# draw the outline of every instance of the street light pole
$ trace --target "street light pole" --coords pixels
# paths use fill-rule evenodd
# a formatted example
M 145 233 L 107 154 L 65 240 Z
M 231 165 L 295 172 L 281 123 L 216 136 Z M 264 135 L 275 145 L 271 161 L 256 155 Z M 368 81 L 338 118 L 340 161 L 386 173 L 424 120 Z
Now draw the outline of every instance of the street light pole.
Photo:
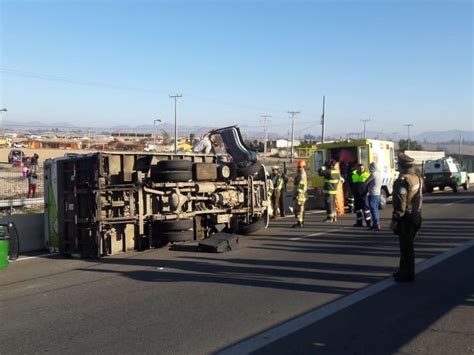
M 411 127 L 414 125 L 410 123 L 403 125 L 407 127 L 407 135 L 408 133 L 407 138 L 408 136 L 407 143 L 407 150 L 410 150 L 410 127 Z
M 7 112 L 9 110 L 6 108 L 2 108 L 4 109 L 0 109 L 0 128 L 2 136 L 3 134 L 3 123 L 2 114 L 3 112 Z
M 290 163 L 293 163 L 294 155 L 294 129 L 295 119 L 295 115 L 300 113 L 300 111 L 288 111 L 288 113 L 292 115 L 292 119 L 291 138 L 291 152 Z
M 155 119 L 153 123 L 153 134 L 154 140 L 153 138 L 154 146 L 154 151 L 156 151 L 156 122 L 162 122 L 161 119 Z
M 369 119 L 361 119 L 361 122 L 363 122 L 363 138 L 366 139 L 366 122 L 368 122 L 371 120 Z
M 169 95 L 169 97 L 174 99 L 175 105 L 175 136 L 174 153 L 177 153 L 177 147 L 178 141 L 177 143 L 178 137 L 177 118 L 177 99 L 183 96 L 181 95 L 183 94 L 176 94 L 174 95 Z

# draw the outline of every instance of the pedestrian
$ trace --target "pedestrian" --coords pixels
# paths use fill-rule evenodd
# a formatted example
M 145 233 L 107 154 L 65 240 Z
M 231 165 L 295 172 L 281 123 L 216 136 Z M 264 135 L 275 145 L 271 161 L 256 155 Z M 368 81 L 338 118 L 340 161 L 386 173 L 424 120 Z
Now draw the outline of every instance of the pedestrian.
M 278 165 L 274 165 L 272 168 L 272 176 L 271 176 L 273 187 L 273 192 L 271 201 L 272 201 L 273 214 L 273 218 L 277 219 L 280 215 L 280 211 L 281 195 L 283 191 L 284 180 L 280 172 L 280 169 Z
M 343 186 L 345 181 L 341 174 L 340 166 L 339 162 L 336 162 L 335 166 L 335 170 L 337 170 L 340 176 L 340 179 L 337 185 L 336 194 L 336 210 L 337 216 L 341 216 L 345 214 L 345 203 L 344 190 Z
M 380 231 L 381 229 L 379 218 L 379 214 L 380 198 L 383 178 L 382 173 L 378 171 L 376 163 L 373 162 L 369 164 L 369 169 L 370 175 L 367 181 L 368 196 L 369 206 L 372 217 L 372 226 L 369 228 L 373 230 Z
M 27 198 L 33 198 L 35 197 L 37 184 L 38 177 L 36 173 L 32 171 L 29 171 L 28 176 L 28 187 Z
M 213 153 L 216 142 L 211 136 L 209 133 L 205 133 L 202 138 L 192 149 L 194 153 L 198 153 L 207 154 Z
M 283 183 L 283 187 L 280 196 L 279 211 L 280 209 L 280 217 L 285 217 L 286 205 L 285 197 L 287 189 L 288 179 L 286 164 L 286 162 L 284 162 L 283 172 L 282 173 Z
M 39 155 L 36 153 L 34 153 L 34 154 L 30 161 L 31 169 L 32 171 L 36 173 L 38 170 L 38 163 Z
M 297 163 L 297 173 L 295 177 L 294 184 L 294 206 L 295 216 L 297 220 L 297 223 L 293 225 L 293 228 L 300 228 L 304 227 L 304 210 L 305 204 L 307 197 L 307 176 L 305 170 L 305 161 L 299 160 Z
M 370 174 L 365 169 L 364 164 L 358 164 L 357 168 L 352 174 L 352 192 L 354 197 L 356 217 L 356 222 L 353 227 L 363 227 L 363 221 L 365 221 L 368 227 L 371 227 L 371 216 L 369 206 L 368 208 L 367 189 L 366 180 L 368 179 Z
M 29 168 L 26 164 L 24 164 L 22 170 L 22 177 L 26 177 L 25 178 L 28 176 Z
M 340 176 L 339 172 L 335 168 L 335 160 L 329 160 L 318 170 L 318 174 L 324 177 L 323 191 L 325 195 L 326 212 L 327 212 L 326 218 L 325 222 L 331 223 L 337 221 L 336 202 L 337 185 L 340 181 Z
M 353 197 L 351 185 L 352 183 L 352 170 L 350 165 L 346 162 L 342 162 L 340 169 L 341 177 L 343 181 L 343 191 L 345 203 L 348 207 L 348 213 L 353 213 L 355 210 L 354 195 Z
M 400 282 L 411 282 L 415 280 L 415 264 L 414 241 L 422 223 L 421 209 L 423 200 L 422 191 L 422 179 L 416 175 L 413 165 L 414 159 L 403 153 L 398 155 L 398 168 L 400 175 L 394 183 L 393 192 L 393 211 L 390 229 L 399 236 L 400 256 L 399 271 L 394 274 L 395 281 Z

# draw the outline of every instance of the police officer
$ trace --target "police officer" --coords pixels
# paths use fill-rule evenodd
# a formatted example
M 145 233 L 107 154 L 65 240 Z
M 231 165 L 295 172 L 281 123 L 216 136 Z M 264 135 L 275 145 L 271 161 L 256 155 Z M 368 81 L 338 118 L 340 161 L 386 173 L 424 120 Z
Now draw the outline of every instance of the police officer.
M 371 216 L 370 209 L 368 205 L 367 196 L 368 191 L 366 182 L 370 175 L 370 174 L 365 168 L 363 164 L 358 164 L 358 168 L 352 173 L 352 190 L 355 201 L 356 220 L 355 227 L 363 227 L 363 220 L 365 219 L 367 226 L 371 228 Z
M 326 222 L 334 222 L 337 220 L 336 205 L 336 200 L 337 186 L 341 178 L 339 172 L 335 168 L 335 160 L 330 160 L 325 163 L 318 171 L 319 175 L 324 177 L 323 191 L 325 195 L 326 210 L 327 212 Z
M 418 231 L 421 226 L 422 219 L 421 215 L 422 199 L 422 181 L 420 177 L 416 175 L 413 166 L 414 159 L 402 153 L 398 157 L 398 165 L 400 174 L 393 187 L 393 210 L 392 221 L 390 228 L 393 232 L 399 236 L 400 256 L 399 271 L 394 274 L 395 281 L 402 282 L 412 282 L 415 278 L 415 266 L 414 243 L 415 238 Z
M 295 216 L 297 220 L 297 223 L 293 225 L 293 228 L 302 228 L 304 225 L 304 207 L 307 197 L 307 176 L 305 170 L 305 161 L 299 160 L 297 163 L 297 173 L 295 177 L 294 186 L 294 206 Z
M 280 169 L 278 165 L 274 165 L 272 168 L 272 175 L 271 177 L 273 186 L 272 201 L 273 214 L 273 218 L 277 218 L 280 217 L 280 204 L 281 196 L 283 192 L 284 182 L 283 178 L 280 172 Z

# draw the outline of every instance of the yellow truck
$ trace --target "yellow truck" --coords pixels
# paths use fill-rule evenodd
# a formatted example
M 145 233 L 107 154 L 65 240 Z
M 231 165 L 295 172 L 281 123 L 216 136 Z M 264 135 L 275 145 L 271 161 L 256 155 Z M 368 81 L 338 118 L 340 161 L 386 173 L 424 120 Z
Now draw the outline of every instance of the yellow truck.
M 346 140 L 329 142 L 317 145 L 316 149 L 309 159 L 310 170 L 312 183 L 317 195 L 322 195 L 323 177 L 318 175 L 318 169 L 328 160 L 332 159 L 340 163 L 341 170 L 341 174 L 346 180 L 350 178 L 352 171 L 356 168 L 356 164 L 363 163 L 366 169 L 371 162 L 375 162 L 379 171 L 383 173 L 383 183 L 381 191 L 381 208 L 385 206 L 388 197 L 392 194 L 393 184 L 397 175 L 395 163 L 395 149 L 394 142 L 369 139 L 359 139 L 357 140 Z

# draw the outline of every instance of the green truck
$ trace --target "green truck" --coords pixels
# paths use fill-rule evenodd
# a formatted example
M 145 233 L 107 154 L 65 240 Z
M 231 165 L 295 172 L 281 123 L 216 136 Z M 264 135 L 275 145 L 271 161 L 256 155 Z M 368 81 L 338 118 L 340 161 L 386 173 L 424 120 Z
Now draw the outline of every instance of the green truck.
M 426 192 L 432 192 L 435 187 L 439 187 L 439 190 L 444 191 L 445 187 L 450 187 L 456 193 L 461 186 L 465 190 L 469 190 L 469 175 L 455 159 L 451 157 L 445 157 L 445 158 L 434 160 L 428 160 L 424 162 L 424 181 Z

